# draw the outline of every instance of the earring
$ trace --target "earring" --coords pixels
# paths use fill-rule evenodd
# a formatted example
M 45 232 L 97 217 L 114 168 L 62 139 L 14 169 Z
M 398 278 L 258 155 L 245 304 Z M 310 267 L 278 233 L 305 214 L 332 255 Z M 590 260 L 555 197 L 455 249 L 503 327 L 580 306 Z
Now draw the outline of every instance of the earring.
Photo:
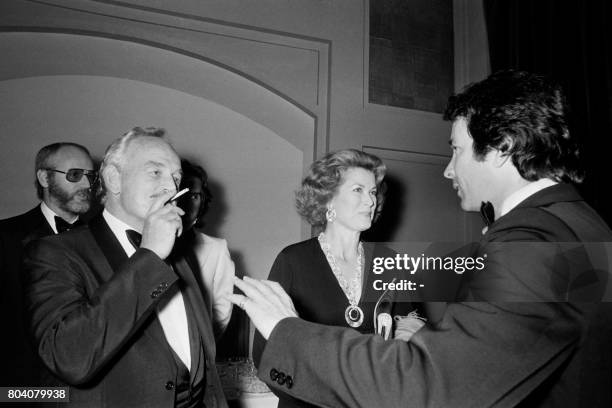
M 333 207 L 329 207 L 326 212 L 326 219 L 328 223 L 333 223 L 335 220 L 337 216 L 335 209 Z

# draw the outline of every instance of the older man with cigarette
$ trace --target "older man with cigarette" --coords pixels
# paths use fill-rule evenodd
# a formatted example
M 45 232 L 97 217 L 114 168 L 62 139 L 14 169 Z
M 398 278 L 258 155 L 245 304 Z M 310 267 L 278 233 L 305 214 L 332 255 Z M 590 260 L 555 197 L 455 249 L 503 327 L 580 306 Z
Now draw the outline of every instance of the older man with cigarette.
M 100 170 L 104 211 L 100 216 L 91 220 L 87 228 L 76 229 L 60 236 L 42 240 L 28 248 L 25 263 L 27 274 L 26 298 L 29 305 L 30 325 L 40 357 L 53 375 L 46 384 L 70 386 L 70 407 L 96 407 L 119 406 L 142 407 L 225 407 L 226 403 L 215 367 L 215 346 L 211 320 L 193 269 L 198 264 L 187 248 L 175 248 L 175 241 L 182 231 L 182 212 L 173 199 L 181 179 L 180 158 L 164 137 L 164 130 L 154 128 L 134 128 L 111 144 L 106 152 Z

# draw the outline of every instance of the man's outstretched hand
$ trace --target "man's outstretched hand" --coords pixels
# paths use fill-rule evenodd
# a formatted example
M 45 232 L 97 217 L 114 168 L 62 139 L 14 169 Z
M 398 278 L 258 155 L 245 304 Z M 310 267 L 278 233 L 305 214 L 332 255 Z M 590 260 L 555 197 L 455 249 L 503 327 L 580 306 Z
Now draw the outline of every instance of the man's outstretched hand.
M 247 277 L 243 279 L 235 278 L 234 285 L 244 293 L 244 295 L 234 294 L 230 295 L 230 301 L 234 304 L 242 308 L 248 315 L 255 326 L 266 340 L 276 325 L 283 319 L 289 317 L 298 317 L 293 304 L 290 298 L 281 286 L 276 282 L 264 280 L 258 280 Z

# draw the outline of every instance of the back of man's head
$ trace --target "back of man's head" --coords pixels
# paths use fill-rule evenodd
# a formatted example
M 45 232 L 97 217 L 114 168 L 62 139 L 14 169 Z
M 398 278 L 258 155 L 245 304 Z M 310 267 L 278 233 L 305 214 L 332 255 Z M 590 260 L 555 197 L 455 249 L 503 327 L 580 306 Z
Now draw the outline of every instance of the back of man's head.
M 473 139 L 474 156 L 481 159 L 494 148 L 511 156 L 513 164 L 524 179 L 532 181 L 547 177 L 557 181 L 572 182 L 582 182 L 582 175 L 579 169 L 579 150 L 570 136 L 567 120 L 568 109 L 565 97 L 560 87 L 541 76 L 522 71 L 507 70 L 497 72 L 482 81 L 470 85 L 462 92 L 450 97 L 443 119 L 453 121 L 460 117 L 465 118 L 470 135 Z
M 39 170 L 46 170 L 51 168 L 55 165 L 54 160 L 55 155 L 61 150 L 65 148 L 72 148 L 80 150 L 88 156 L 91 157 L 91 156 L 87 148 L 79 144 L 70 142 L 57 142 L 45 146 L 38 151 L 35 159 L 34 180 L 38 198 L 42 200 L 44 196 L 44 188 L 40 183 L 37 175 Z

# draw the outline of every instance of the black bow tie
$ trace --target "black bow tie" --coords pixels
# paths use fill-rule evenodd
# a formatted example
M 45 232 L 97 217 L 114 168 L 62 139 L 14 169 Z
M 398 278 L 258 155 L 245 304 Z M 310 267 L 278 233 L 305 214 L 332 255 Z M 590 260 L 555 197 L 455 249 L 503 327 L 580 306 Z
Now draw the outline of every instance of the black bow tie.
M 495 220 L 495 216 L 494 209 L 493 205 L 489 202 L 482 202 L 480 209 L 480 212 L 484 222 L 487 227 L 491 225 Z
M 80 225 L 80 223 L 78 219 L 72 224 L 69 223 L 62 218 L 57 216 L 54 216 L 55 223 L 58 234 L 67 231 Z
M 126 234 L 128 239 L 135 249 L 138 249 L 140 246 L 142 238 L 141 234 L 134 230 L 126 230 Z

